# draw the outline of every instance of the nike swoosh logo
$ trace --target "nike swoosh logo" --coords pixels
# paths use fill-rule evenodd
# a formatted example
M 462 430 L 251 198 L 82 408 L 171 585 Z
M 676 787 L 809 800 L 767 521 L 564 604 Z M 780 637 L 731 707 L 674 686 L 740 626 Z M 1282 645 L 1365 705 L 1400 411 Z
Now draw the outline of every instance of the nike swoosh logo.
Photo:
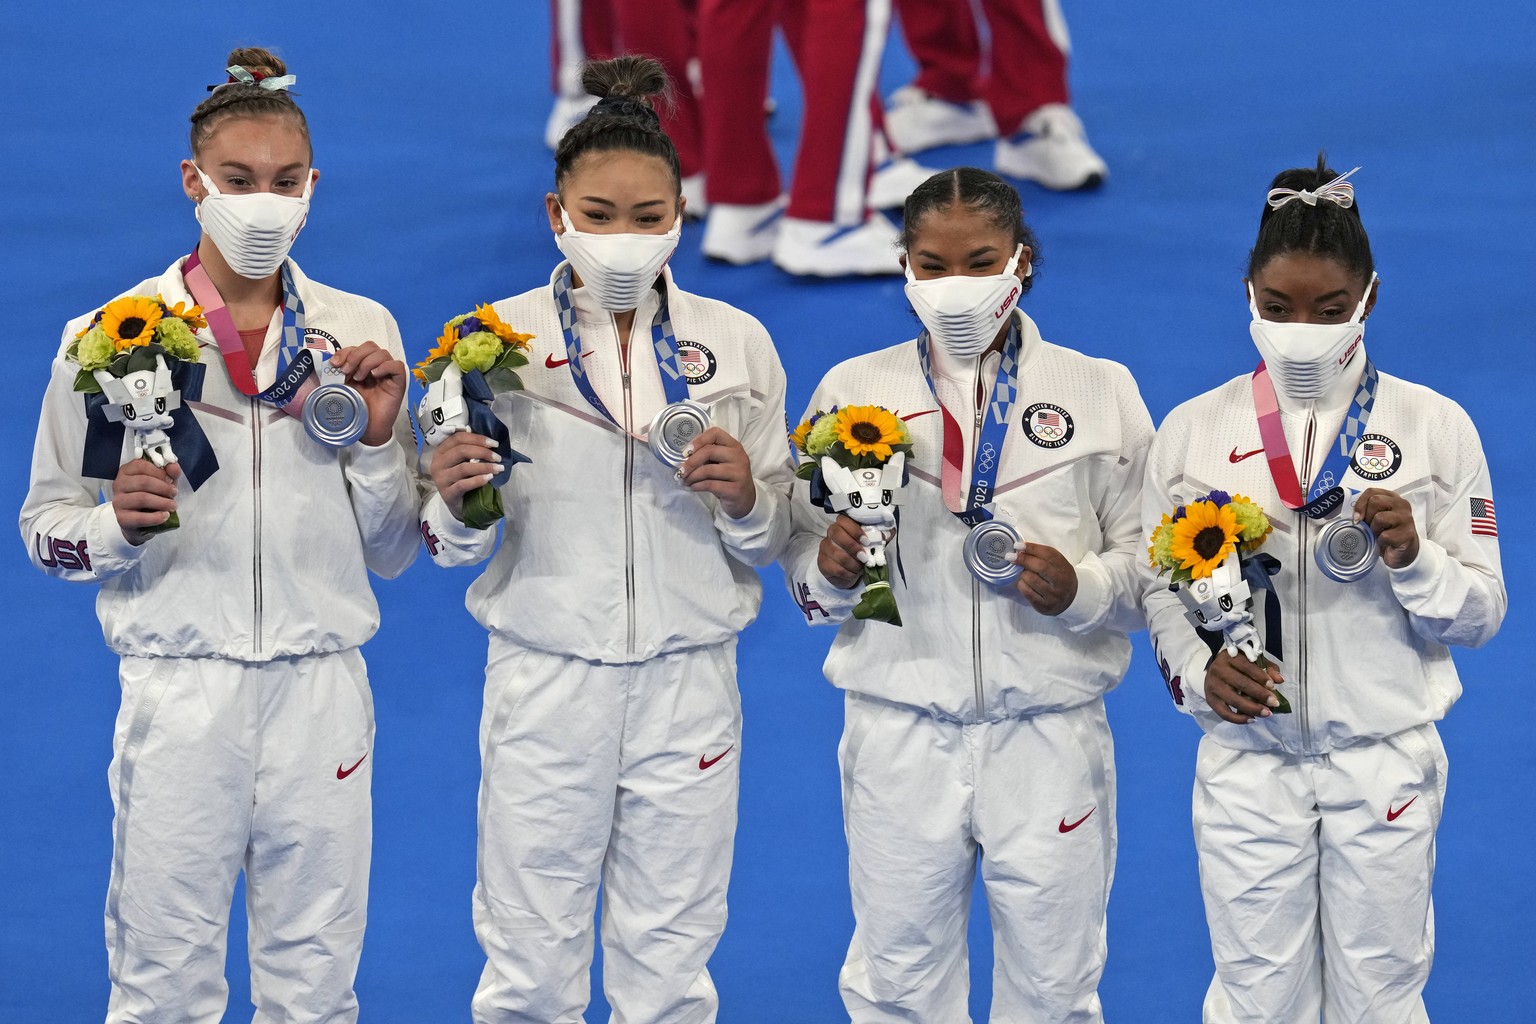
M 1264 450 L 1262 447 L 1242 454 L 1239 454 L 1234 446 L 1229 456 L 1230 463 L 1235 464 L 1239 463 L 1253 456 L 1261 454 Z
M 717 763 L 729 753 L 733 749 L 734 744 L 713 758 L 707 758 L 702 754 L 699 761 L 699 770 L 703 771 L 708 769 Z
M 1082 817 L 1075 822 L 1070 824 L 1066 823 L 1063 817 L 1058 827 L 1061 834 L 1066 834 L 1071 832 L 1077 828 L 1087 820 L 1097 808 L 1095 807 Z
M 937 412 L 938 410 L 934 409 L 930 409 L 907 415 L 900 417 L 904 421 L 910 421 L 917 418 Z
M 367 754 L 365 754 L 352 767 L 344 769 L 339 765 L 336 774 L 337 780 L 344 780 L 351 774 L 366 760 Z
M 552 353 L 546 355 L 546 367 L 551 369 L 560 367 L 568 364 L 570 358 L 555 359 Z M 590 357 L 591 351 L 582 352 L 582 358 Z
M 1417 795 L 1395 810 L 1389 806 L 1387 817 L 1387 822 L 1393 822 L 1417 800 Z

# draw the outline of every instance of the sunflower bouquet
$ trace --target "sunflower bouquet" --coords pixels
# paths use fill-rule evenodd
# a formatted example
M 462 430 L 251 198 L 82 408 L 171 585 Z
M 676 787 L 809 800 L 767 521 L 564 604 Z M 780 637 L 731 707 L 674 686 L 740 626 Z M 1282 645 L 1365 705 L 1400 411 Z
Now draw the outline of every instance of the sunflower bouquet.
M 1240 653 L 1261 666 L 1267 665 L 1260 636 L 1254 626 L 1251 606 L 1253 585 L 1267 586 L 1269 571 L 1255 555 L 1273 529 L 1260 505 L 1243 496 L 1215 490 L 1178 508 L 1170 515 L 1165 513 L 1150 537 L 1149 562 L 1161 575 L 1166 574 L 1194 624 L 1201 630 L 1221 633 L 1224 647 L 1232 657 Z M 1280 704 L 1276 711 L 1287 714 L 1292 710 L 1285 696 L 1276 691 Z
M 789 434 L 794 449 L 808 460 L 797 466 L 797 476 L 811 482 L 811 500 L 830 514 L 846 514 L 863 527 L 864 590 L 853 610 L 854 617 L 902 625 L 892 588 L 886 554 L 887 533 L 896 526 L 895 507 L 901 503 L 901 489 L 905 481 L 905 461 L 912 448 L 912 437 L 900 418 L 882 406 L 848 406 L 814 413 Z
M 417 421 L 426 444 L 434 447 L 455 432 L 470 430 L 499 441 L 504 461 L 492 480 L 464 496 L 463 522 L 476 529 L 487 529 L 506 514 L 499 490 L 515 462 L 530 460 L 510 448 L 507 431 L 489 407 L 497 394 L 523 389 L 516 370 L 528 364 L 527 350 L 534 335 L 516 332 L 499 318 L 490 304 L 480 304 L 473 312 L 450 319 L 434 347 L 412 372 L 427 391 L 417 408 Z
M 181 396 L 171 376 L 178 363 L 196 363 L 200 361 L 199 343 L 193 332 L 207 327 L 200 306 L 168 305 L 161 296 L 123 296 L 102 307 L 66 348 L 65 358 L 78 366 L 72 389 L 87 395 L 99 395 L 106 421 L 133 428 L 135 458 L 145 458 L 160 468 L 178 460 L 166 431 L 175 424 L 170 412 L 179 407 Z M 179 527 L 179 516 L 173 511 L 165 523 L 145 532 L 161 532 Z

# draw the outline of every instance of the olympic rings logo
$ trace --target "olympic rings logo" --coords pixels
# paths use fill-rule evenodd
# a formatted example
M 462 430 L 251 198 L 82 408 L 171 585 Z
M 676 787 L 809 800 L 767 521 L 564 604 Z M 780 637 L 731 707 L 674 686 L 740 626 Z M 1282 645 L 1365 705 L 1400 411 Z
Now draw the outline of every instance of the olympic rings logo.
M 987 443 L 980 451 L 977 458 L 978 467 L 984 472 L 989 472 L 994 466 L 996 462 L 996 451 L 994 447 L 991 443 Z
M 1386 469 L 1392 465 L 1392 459 L 1388 457 L 1370 456 L 1368 457 L 1360 457 L 1356 459 L 1357 465 L 1364 469 L 1373 472 L 1379 472 Z

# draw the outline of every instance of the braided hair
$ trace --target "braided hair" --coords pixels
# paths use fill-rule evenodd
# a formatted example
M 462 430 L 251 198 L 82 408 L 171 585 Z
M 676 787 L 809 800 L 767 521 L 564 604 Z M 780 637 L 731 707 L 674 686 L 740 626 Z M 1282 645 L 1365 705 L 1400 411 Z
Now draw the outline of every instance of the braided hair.
M 232 50 L 226 61 L 226 66 L 244 68 L 255 79 L 254 83 L 235 81 L 210 87 L 210 94 L 191 114 L 190 144 L 194 158 L 220 123 L 232 117 L 252 117 L 273 116 L 291 119 L 308 143 L 310 139 L 305 115 L 287 90 L 274 90 L 262 88 L 259 83 L 266 78 L 284 76 L 287 72 L 285 63 L 267 49 L 255 47 Z
M 1034 274 L 1023 279 L 1021 294 L 1027 293 L 1032 287 L 1041 262 L 1039 244 L 1032 230 L 1024 220 L 1020 196 L 1014 188 L 995 173 L 972 167 L 959 167 L 934 174 L 911 192 L 904 203 L 901 245 L 902 252 L 909 252 L 924 219 L 929 215 L 961 205 L 980 213 L 1002 231 L 1010 233 L 1015 247 L 1022 243 L 1031 250 Z
M 579 158 L 590 152 L 631 151 L 660 158 L 669 168 L 675 185 L 681 194 L 681 168 L 675 144 L 661 128 L 655 102 L 670 103 L 671 85 L 662 64 L 652 58 L 636 54 L 586 64 L 582 72 L 582 84 L 589 94 L 600 97 L 584 119 L 570 128 L 560 140 L 555 157 L 556 191 L 561 189 Z
M 1257 240 L 1249 255 L 1247 275 L 1250 280 L 1271 260 L 1278 256 L 1299 252 L 1332 259 L 1365 282 L 1375 270 L 1369 241 L 1360 216 L 1357 199 L 1348 209 L 1325 199 L 1313 205 L 1300 201 L 1287 202 L 1278 208 L 1271 208 L 1267 201 L 1261 216 Z M 1319 152 L 1316 168 L 1294 168 L 1280 172 L 1272 181 L 1271 188 L 1314 191 L 1337 178 L 1337 172 L 1327 166 L 1326 153 Z

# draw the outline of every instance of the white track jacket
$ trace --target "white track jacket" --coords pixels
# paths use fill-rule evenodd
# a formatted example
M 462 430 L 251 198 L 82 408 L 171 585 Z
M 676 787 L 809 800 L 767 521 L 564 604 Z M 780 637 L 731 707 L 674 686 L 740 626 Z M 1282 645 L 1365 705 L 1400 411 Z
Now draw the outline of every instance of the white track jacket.
M 495 530 L 474 531 L 456 520 L 434 489 L 422 508 L 422 535 L 435 562 L 447 566 L 479 563 L 496 550 L 486 570 L 467 592 L 466 606 L 481 625 L 526 647 L 596 662 L 622 664 L 731 640 L 757 616 L 762 587 L 754 567 L 772 563 L 788 540 L 791 471 L 784 431 L 785 374 L 767 331 L 755 319 L 727 304 L 679 290 L 667 269 L 662 273 L 678 346 L 699 352 L 699 363 L 689 377 L 689 397 L 709 408 L 713 423 L 737 438 L 749 454 L 757 491 L 756 505 L 742 520 L 728 518 L 711 495 L 689 491 L 634 433 L 642 435 L 666 401 L 649 333 L 659 293 L 648 291 L 635 315 L 628 374 L 624 372 L 612 318 L 577 287 L 571 292 L 580 325 L 583 365 L 599 398 L 627 432 L 608 420 L 582 396 L 572 378 L 552 287 L 545 285 L 493 304 L 498 315 L 516 331 L 534 333 L 529 364 L 519 371 L 525 390 L 498 397 L 493 409 L 508 427 L 511 447 L 533 461 L 515 466 L 501 491 L 506 512 L 499 548 Z
M 1488 469 L 1474 424 L 1456 403 L 1424 387 L 1382 373 L 1373 411 L 1342 483 L 1353 493 L 1374 486 L 1394 491 L 1410 502 L 1421 544 L 1414 563 L 1396 571 L 1379 561 L 1367 577 L 1352 583 L 1337 583 L 1321 574 L 1313 555 L 1322 525 L 1286 508 L 1277 494 L 1264 453 L 1247 373 L 1174 409 L 1162 424 L 1149 457 L 1143 511 L 1144 536 L 1179 505 L 1215 489 L 1242 494 L 1261 505 L 1275 528 L 1260 550 L 1281 562 L 1274 583 L 1280 622 L 1268 621 L 1263 591 L 1255 594 L 1256 621 L 1288 682 L 1281 687 L 1295 711 L 1238 725 L 1222 722 L 1204 701 L 1204 680 L 1212 649 L 1186 618 L 1178 597 L 1145 566 L 1146 608 L 1156 655 L 1175 702 L 1225 747 L 1313 754 L 1387 736 L 1442 718 L 1462 689 L 1447 645 L 1480 646 L 1498 631 L 1506 606 Z M 1314 408 L 1291 409 L 1282 396 L 1282 417 L 1304 491 L 1337 434 L 1364 361 Z M 1355 494 L 1342 506 L 1349 515 Z
M 372 637 L 380 618 L 366 570 L 394 578 L 409 566 L 418 547 L 412 432 L 403 409 L 395 427 L 395 444 L 332 449 L 310 439 L 298 419 L 235 390 L 210 331 L 201 331 L 201 362 L 206 364 L 201 400 L 189 404 L 218 458 L 219 469 L 196 490 L 183 479 L 176 499 L 181 526 L 134 547 L 122 535 L 111 506 L 112 483 L 81 476 L 86 425 L 84 396 L 71 389 L 77 369 L 62 353 L 95 311 L 67 324 L 45 396 L 19 529 L 33 564 L 59 579 L 101 583 L 97 606 L 107 645 L 121 655 L 153 657 L 218 657 L 250 662 L 354 648 Z M 396 322 L 378 303 L 313 282 L 290 263 L 306 312 L 306 327 L 349 346 L 372 340 L 398 358 L 404 358 Z M 143 282 L 125 294 L 160 295 L 169 303 L 193 304 L 177 261 L 161 277 Z M 255 375 L 263 387 L 274 381 L 281 317 L 275 313 Z M 128 460 L 131 438 L 125 430 L 123 459 Z
M 823 668 L 829 681 L 841 688 L 916 707 L 938 717 L 965 722 L 997 720 L 1074 707 L 1098 699 L 1122 679 L 1131 657 L 1126 634 L 1142 627 L 1136 561 L 1144 555 L 1137 513 L 1144 458 L 1152 433 L 1151 421 L 1132 378 L 1123 366 L 1042 341 L 1034 321 L 1019 311 L 1022 339 L 1016 400 L 1000 459 L 993 508 L 996 516 L 1015 525 L 1024 539 L 1056 547 L 1076 569 L 1079 590 L 1071 606 L 1056 618 L 1039 615 L 1013 588 L 979 584 L 964 565 L 962 551 L 969 529 L 944 506 L 941 494 L 943 420 L 921 370 L 915 340 L 848 360 L 829 371 L 812 398 L 808 412 L 852 404 L 881 405 L 903 416 L 913 438 L 906 498 L 900 507 L 897 541 L 888 553 L 894 594 L 904 623 L 902 627 L 850 617 L 863 586 L 844 591 L 832 587 L 816 567 L 818 549 L 832 516 L 811 504 L 805 481 L 795 487 L 795 535 L 784 561 L 787 586 L 811 624 L 842 624 Z M 935 384 L 966 439 L 961 484 L 970 481 L 976 401 L 973 369 L 949 373 L 936 363 Z M 990 355 L 980 370 L 986 389 L 995 381 L 997 355 Z M 1041 411 L 1052 415 L 1052 437 L 1035 428 Z

